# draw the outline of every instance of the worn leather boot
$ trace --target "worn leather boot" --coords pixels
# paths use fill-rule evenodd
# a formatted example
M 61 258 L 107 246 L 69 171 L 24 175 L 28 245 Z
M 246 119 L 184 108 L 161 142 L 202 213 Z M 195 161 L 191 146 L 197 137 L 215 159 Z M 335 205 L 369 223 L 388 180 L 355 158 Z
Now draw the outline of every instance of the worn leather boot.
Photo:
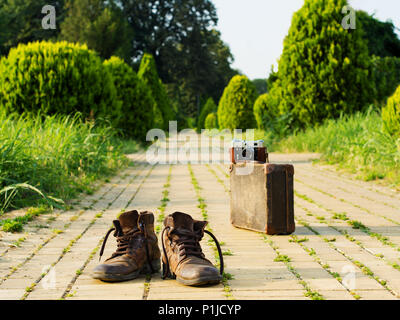
M 176 212 L 164 218 L 164 228 L 161 236 L 163 249 L 162 255 L 163 269 L 163 279 L 170 277 L 175 278 L 181 283 L 185 285 L 194 286 L 209 284 L 217 284 L 222 280 L 223 268 L 223 258 L 219 244 L 215 237 L 208 231 L 205 228 L 208 222 L 194 220 L 190 215 L 180 212 Z M 210 261 L 205 258 L 200 243 L 205 233 L 210 234 L 217 246 L 220 259 L 220 271 L 217 270 Z
M 111 232 L 114 231 L 114 235 L 117 239 L 118 246 L 116 251 L 102 264 L 95 267 L 92 275 L 94 279 L 110 282 L 126 281 L 137 278 L 140 274 L 153 273 L 160 270 L 160 251 L 158 245 L 157 237 L 154 231 L 154 214 L 146 211 L 139 214 L 137 210 L 122 213 L 118 220 L 113 220 L 114 228 L 110 229 L 105 238 L 100 253 L 100 259 L 103 254 L 106 242 Z

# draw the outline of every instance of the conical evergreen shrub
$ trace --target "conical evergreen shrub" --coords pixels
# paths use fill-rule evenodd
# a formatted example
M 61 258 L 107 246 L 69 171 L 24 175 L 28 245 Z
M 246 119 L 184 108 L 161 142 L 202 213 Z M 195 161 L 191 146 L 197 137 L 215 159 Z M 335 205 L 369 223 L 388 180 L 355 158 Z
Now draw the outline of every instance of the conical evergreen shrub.
M 156 103 L 156 108 L 155 113 L 156 115 L 159 111 L 162 115 L 163 121 L 161 129 L 168 130 L 169 126 L 169 121 L 175 120 L 176 115 L 175 115 L 172 104 L 168 96 L 164 86 L 159 77 L 154 59 L 154 57 L 150 54 L 144 54 L 140 66 L 138 73 L 139 78 L 143 80 L 144 82 L 149 88 Z
M 217 107 L 213 99 L 211 98 L 209 98 L 206 102 L 201 111 L 198 121 L 197 127 L 199 130 L 205 128 L 205 120 L 206 118 L 209 114 L 217 111 Z
M 217 129 L 218 127 L 217 114 L 215 112 L 211 112 L 213 113 L 208 114 L 205 120 L 205 129 Z
M 218 106 L 218 120 L 220 129 L 228 129 L 232 130 L 237 129 L 242 129 L 242 130 L 254 128 L 256 127 L 256 123 L 253 111 L 254 103 L 257 97 L 257 93 L 255 88 L 251 81 L 246 76 L 236 75 L 231 80 L 227 87 L 225 89 Z
M 369 66 L 370 62 L 367 45 L 362 38 L 362 30 L 360 27 L 346 30 L 341 24 L 346 15 L 342 13 L 343 7 L 349 4 L 346 0 L 305 0 L 303 7 L 294 14 L 289 32 L 284 41 L 284 48 L 279 63 L 278 77 L 280 81 L 274 84 L 281 86 L 282 99 L 279 104 L 280 113 L 285 114 L 291 119 L 293 126 L 302 127 L 322 122 L 325 118 L 338 118 L 341 113 L 348 114 L 364 108 L 372 99 L 373 86 L 369 79 Z
M 154 99 L 152 98 L 150 90 L 137 75 L 133 69 L 122 60 L 116 57 L 113 57 L 103 63 L 105 67 L 109 71 L 113 78 L 114 84 L 116 88 L 118 98 L 122 103 L 121 112 L 121 116 L 118 123 L 118 128 L 121 129 L 126 136 L 145 141 L 148 130 L 152 129 L 154 124 L 154 115 L 153 111 L 155 103 Z

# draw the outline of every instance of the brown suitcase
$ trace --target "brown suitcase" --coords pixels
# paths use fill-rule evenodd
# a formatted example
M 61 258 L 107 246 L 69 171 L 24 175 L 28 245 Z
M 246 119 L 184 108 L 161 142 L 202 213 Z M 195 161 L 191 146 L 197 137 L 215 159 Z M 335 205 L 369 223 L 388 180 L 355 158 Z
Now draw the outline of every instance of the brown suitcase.
M 291 165 L 252 163 L 232 163 L 231 168 L 230 182 L 231 188 L 231 197 L 230 201 L 231 213 L 231 223 L 236 227 L 262 232 L 272 235 L 281 234 L 292 234 L 295 230 L 293 183 L 294 167 Z M 241 174 L 249 165 L 253 166 L 253 171 L 249 174 Z

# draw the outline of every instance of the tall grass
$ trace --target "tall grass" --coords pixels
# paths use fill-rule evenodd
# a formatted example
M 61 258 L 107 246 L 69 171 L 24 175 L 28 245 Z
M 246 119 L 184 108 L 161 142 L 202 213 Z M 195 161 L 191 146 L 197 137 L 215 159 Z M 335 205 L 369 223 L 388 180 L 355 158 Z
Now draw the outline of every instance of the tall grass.
M 55 116 L 48 117 L 21 115 L 7 115 L 0 110 L 0 211 L 46 202 L 56 198 L 65 200 L 70 199 L 81 192 L 92 192 L 91 186 L 95 180 L 112 174 L 119 168 L 127 165 L 127 159 L 123 156 L 122 147 L 116 138 L 114 129 L 106 126 L 96 126 L 92 123 L 83 123 L 79 117 Z
M 380 112 L 371 107 L 367 112 L 359 113 L 352 115 L 344 116 L 336 120 L 327 120 L 320 127 L 311 128 L 284 138 L 274 145 L 275 151 L 290 152 L 315 152 L 322 153 L 322 160 L 330 164 L 335 164 L 352 172 L 357 174 L 359 178 L 366 180 L 386 179 L 389 183 L 400 186 L 400 138 L 382 132 L 382 121 Z

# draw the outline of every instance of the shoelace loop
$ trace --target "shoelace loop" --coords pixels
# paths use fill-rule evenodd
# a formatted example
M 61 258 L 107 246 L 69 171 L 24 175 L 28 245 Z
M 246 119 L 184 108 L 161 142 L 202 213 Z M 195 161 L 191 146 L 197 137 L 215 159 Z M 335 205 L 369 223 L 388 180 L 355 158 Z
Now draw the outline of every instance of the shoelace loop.
M 185 238 L 183 239 L 179 239 L 176 243 L 180 251 L 179 255 L 182 257 L 191 255 L 203 258 L 205 257 L 202 251 L 200 244 L 201 239 L 203 238 L 203 234 L 188 231 L 184 230 L 173 230 L 170 235 L 174 233 Z M 167 266 L 165 269 L 163 265 L 163 279 L 167 278 L 170 272 L 168 259 L 164 243 L 164 234 L 166 230 L 170 230 L 170 227 L 165 227 L 162 232 L 161 239 L 162 247 Z M 211 236 L 216 245 L 219 256 L 220 264 L 220 274 L 223 275 L 224 269 L 224 264 L 222 252 L 220 245 L 218 241 L 214 235 L 208 230 L 204 230 L 204 232 Z
M 143 233 L 144 237 L 146 254 L 147 262 L 152 273 L 154 273 L 153 267 L 151 263 L 149 250 L 148 246 L 147 231 L 145 227 L 144 223 L 140 223 L 140 228 L 129 232 L 124 235 L 118 221 L 114 221 L 114 227 L 109 230 L 106 235 L 103 241 L 101 249 L 99 255 L 99 262 L 104 252 L 106 243 L 110 234 L 114 231 L 114 237 L 116 237 L 117 243 L 117 250 L 111 255 L 110 259 L 115 257 L 129 253 L 129 249 L 130 243 L 133 239 L 135 237 Z

